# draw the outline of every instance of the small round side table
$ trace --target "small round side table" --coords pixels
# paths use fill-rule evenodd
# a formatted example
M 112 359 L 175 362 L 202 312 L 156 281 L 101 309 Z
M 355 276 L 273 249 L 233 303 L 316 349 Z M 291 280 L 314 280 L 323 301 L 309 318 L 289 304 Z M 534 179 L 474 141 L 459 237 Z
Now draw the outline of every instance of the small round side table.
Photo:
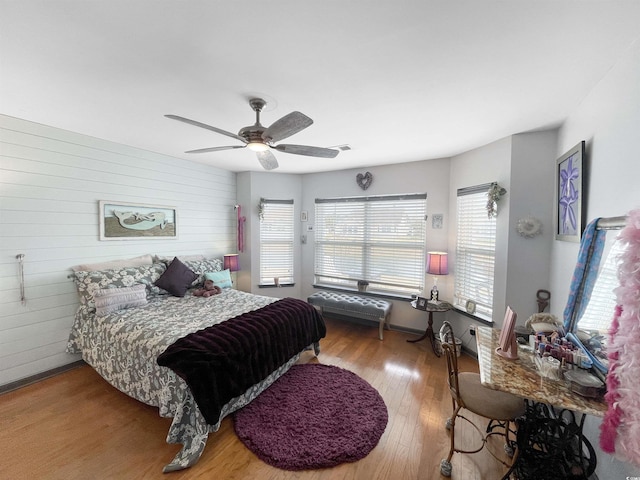
M 445 312 L 452 309 L 453 307 L 450 303 L 443 301 L 436 303 L 430 301 L 426 303 L 426 310 L 418 309 L 416 300 L 411 302 L 411 306 L 416 309 L 428 312 L 428 325 L 426 331 L 419 338 L 413 339 L 407 339 L 407 342 L 414 343 L 418 342 L 427 338 L 430 340 L 433 352 L 436 356 L 440 357 L 441 353 L 440 349 L 436 347 L 436 342 L 435 333 L 433 329 L 433 312 Z

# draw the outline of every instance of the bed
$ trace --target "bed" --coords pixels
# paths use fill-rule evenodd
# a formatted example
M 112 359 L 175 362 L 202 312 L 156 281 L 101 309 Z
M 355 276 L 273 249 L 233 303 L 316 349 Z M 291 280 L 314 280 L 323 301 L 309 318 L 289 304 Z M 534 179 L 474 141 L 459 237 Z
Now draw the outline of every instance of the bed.
M 131 397 L 158 408 L 160 416 L 173 418 L 167 437 L 167 443 L 180 443 L 184 447 L 162 471 L 167 472 L 187 468 L 196 463 L 204 450 L 209 433 L 217 431 L 223 418 L 253 400 L 296 362 L 303 351 L 310 348 L 319 354 L 319 340 L 325 336 L 326 330 L 322 318 L 310 304 L 298 299 L 280 299 L 250 294 L 224 287 L 220 294 L 206 297 L 192 295 L 192 290 L 202 285 L 205 275 L 222 271 L 219 259 L 179 262 L 194 274 L 182 279 L 187 289 L 183 296 L 177 296 L 158 286 L 177 259 L 170 262 L 155 261 L 149 264 L 98 270 L 76 270 L 72 275 L 81 299 L 67 346 L 68 353 L 77 353 L 109 383 Z

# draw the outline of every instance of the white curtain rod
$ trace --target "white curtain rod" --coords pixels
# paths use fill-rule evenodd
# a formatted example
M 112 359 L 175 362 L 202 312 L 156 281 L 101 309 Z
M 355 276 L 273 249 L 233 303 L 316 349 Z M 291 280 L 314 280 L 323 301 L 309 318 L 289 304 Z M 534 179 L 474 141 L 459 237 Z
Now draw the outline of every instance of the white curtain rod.
M 604 217 L 599 219 L 596 226 L 597 230 L 612 230 L 621 229 L 625 226 L 627 217 L 625 216 L 619 216 L 615 217 Z

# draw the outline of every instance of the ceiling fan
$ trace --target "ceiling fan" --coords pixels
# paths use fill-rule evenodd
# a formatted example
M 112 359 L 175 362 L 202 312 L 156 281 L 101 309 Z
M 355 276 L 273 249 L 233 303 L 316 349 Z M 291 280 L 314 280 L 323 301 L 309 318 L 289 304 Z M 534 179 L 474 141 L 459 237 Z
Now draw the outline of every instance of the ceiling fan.
M 256 114 L 256 121 L 254 125 L 244 127 L 236 134 L 193 120 L 175 115 L 165 115 L 165 117 L 216 132 L 241 141 L 245 145 L 240 145 L 213 147 L 191 150 L 184 153 L 203 153 L 242 148 L 247 147 L 255 152 L 260 163 L 265 170 L 273 170 L 279 166 L 276 158 L 269 149 L 274 149 L 285 153 L 326 158 L 335 158 L 340 150 L 328 148 L 291 144 L 274 144 L 297 133 L 313 124 L 313 120 L 300 112 L 296 111 L 290 113 L 276 121 L 270 127 L 265 127 L 260 124 L 260 114 L 266 103 L 263 99 L 257 98 L 249 99 L 249 104 Z

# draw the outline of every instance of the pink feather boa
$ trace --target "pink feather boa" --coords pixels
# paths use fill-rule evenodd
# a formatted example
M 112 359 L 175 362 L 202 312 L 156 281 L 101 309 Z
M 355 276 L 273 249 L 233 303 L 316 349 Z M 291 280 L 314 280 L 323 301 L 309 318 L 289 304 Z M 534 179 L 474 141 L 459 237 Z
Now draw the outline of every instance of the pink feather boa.
M 619 286 L 615 291 L 618 305 L 615 310 L 613 321 L 609 334 L 609 342 L 607 349 L 610 365 L 607 381 L 607 392 L 605 399 L 608 404 L 608 410 L 601 425 L 600 445 L 605 452 L 614 453 L 617 458 L 640 467 L 640 210 L 635 210 L 629 213 L 626 226 L 619 235 L 620 241 L 626 242 L 626 247 L 621 256 L 621 261 L 618 272 Z

